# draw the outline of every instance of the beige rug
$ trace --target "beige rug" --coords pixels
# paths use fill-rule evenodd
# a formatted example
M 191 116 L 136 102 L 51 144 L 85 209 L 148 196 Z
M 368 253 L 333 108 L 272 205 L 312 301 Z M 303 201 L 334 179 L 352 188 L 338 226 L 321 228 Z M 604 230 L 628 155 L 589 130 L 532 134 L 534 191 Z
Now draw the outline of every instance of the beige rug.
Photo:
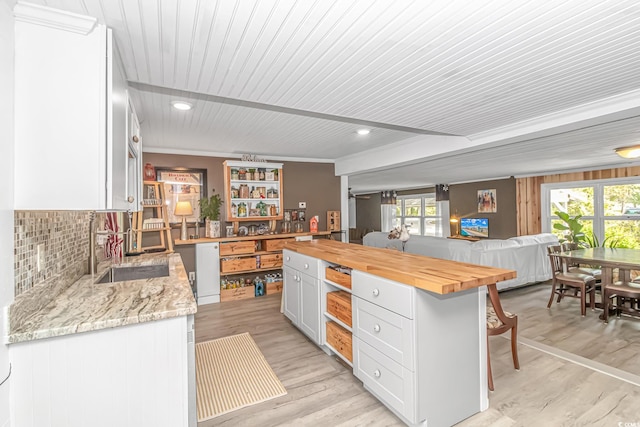
M 248 406 L 287 394 L 286 390 L 273 371 L 248 332 L 237 335 L 231 336 L 196 344 L 197 412 L 199 422 Z

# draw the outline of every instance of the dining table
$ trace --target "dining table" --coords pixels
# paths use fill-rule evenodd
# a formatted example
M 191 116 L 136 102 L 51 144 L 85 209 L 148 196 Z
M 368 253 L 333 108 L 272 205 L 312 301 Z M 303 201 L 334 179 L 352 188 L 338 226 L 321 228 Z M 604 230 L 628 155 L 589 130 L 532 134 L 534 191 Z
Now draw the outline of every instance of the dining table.
M 563 258 L 569 264 L 575 263 L 586 264 L 599 267 L 601 270 L 601 285 L 614 284 L 614 270 L 618 268 L 618 276 L 616 282 L 630 283 L 632 270 L 640 273 L 640 249 L 595 247 L 594 248 L 586 248 L 560 252 L 557 255 Z M 602 308 L 602 303 L 596 303 L 597 307 Z

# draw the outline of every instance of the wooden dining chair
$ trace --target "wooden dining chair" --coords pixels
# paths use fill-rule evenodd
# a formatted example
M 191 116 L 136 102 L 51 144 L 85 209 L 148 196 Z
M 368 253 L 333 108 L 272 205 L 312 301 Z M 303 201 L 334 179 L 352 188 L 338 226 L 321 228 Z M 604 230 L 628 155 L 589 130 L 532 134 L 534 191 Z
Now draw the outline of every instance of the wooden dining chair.
M 636 316 L 640 316 L 640 283 L 632 281 L 630 282 L 617 282 L 610 284 L 605 284 L 603 292 L 603 307 L 604 311 L 603 316 L 604 323 L 608 323 L 609 314 L 609 310 L 612 309 L 616 311 L 616 316 L 620 317 L 622 313 L 627 313 Z
M 515 370 L 519 370 L 520 368 L 517 350 L 517 329 L 518 319 L 517 315 L 504 311 L 502 307 L 495 284 L 488 286 L 490 305 L 488 303 L 486 311 L 487 335 L 487 359 L 488 387 L 492 392 L 494 389 L 490 357 L 489 336 L 496 336 L 511 330 L 511 351 Z
M 557 254 L 562 251 L 560 245 L 551 245 L 547 247 L 553 275 L 551 294 L 548 303 L 547 308 L 551 307 L 554 298 L 557 294 L 557 304 L 565 297 L 579 298 L 581 306 L 581 315 L 586 316 L 586 293 L 590 296 L 589 301 L 591 310 L 595 310 L 595 294 L 596 280 L 593 276 L 586 274 L 565 271 L 564 259 Z

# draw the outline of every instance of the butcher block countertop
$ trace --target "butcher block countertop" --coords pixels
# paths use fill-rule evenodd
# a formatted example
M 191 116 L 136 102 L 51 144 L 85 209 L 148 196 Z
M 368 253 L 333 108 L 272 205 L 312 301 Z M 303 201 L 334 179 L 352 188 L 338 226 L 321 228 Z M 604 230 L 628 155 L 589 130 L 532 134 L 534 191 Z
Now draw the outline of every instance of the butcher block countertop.
M 514 278 L 517 272 L 511 270 L 465 263 L 400 252 L 396 250 L 377 248 L 328 240 L 313 240 L 300 242 L 288 242 L 284 247 L 285 249 L 382 277 L 401 283 L 439 294 L 447 294 L 466 290 Z
M 122 326 L 193 314 L 198 310 L 180 255 L 175 254 L 147 254 L 135 257 L 126 257 L 117 265 L 122 267 L 168 263 L 170 276 L 99 284 L 95 281 L 114 264 L 110 261 L 99 263 L 97 275 L 87 274 L 69 285 L 44 306 L 39 306 L 37 301 L 44 297 L 35 289 L 32 295 L 20 294 L 10 308 L 8 334 L 5 338 L 6 343 L 15 343 Z

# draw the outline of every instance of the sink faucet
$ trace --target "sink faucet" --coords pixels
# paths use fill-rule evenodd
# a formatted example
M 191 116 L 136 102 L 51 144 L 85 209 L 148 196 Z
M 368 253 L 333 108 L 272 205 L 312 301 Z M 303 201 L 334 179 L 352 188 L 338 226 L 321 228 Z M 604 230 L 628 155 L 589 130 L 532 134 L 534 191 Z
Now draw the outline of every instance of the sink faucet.
M 90 212 L 89 229 L 89 249 L 88 270 L 88 274 L 97 274 L 97 266 L 96 241 L 98 235 L 119 235 L 124 237 L 124 246 L 126 251 L 130 251 L 129 245 L 132 240 L 131 237 L 131 222 L 132 212 L 127 211 L 129 218 L 129 226 L 127 230 L 117 232 L 105 230 L 106 231 L 98 231 L 95 222 L 96 211 Z

